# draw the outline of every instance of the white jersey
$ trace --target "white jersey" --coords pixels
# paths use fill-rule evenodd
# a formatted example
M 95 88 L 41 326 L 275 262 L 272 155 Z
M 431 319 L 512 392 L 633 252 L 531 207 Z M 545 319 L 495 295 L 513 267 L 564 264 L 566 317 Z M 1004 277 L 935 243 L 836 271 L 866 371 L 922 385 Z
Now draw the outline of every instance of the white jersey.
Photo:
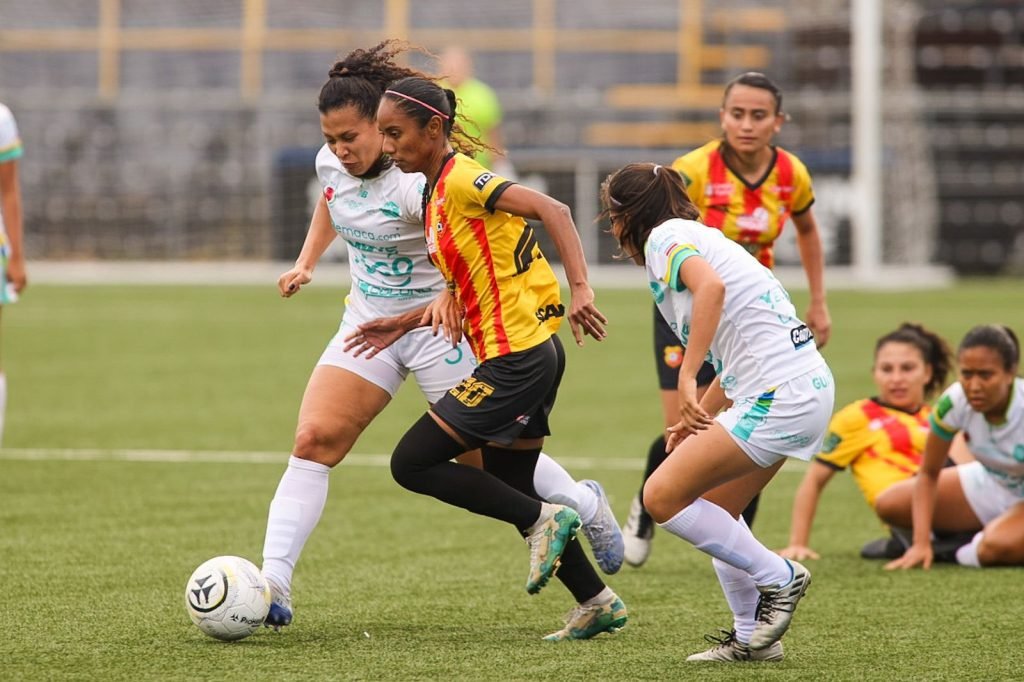
M 645 245 L 646 268 L 651 289 L 660 312 L 686 347 L 690 335 L 693 297 L 679 278 L 679 267 L 688 257 L 702 257 L 725 283 L 725 296 L 723 310 L 706 358 L 721 379 L 721 386 L 730 399 L 757 395 L 822 366 L 825 361 L 817 351 L 812 332 L 797 316 L 788 294 L 769 269 L 763 266 L 741 246 L 728 238 L 720 231 L 695 221 L 671 219 L 654 228 Z
M 947 440 L 951 440 L 956 431 L 963 431 L 970 451 L 992 476 L 1019 496 L 1024 496 L 1024 379 L 1017 377 L 1014 382 L 1005 421 L 1001 424 L 990 424 L 984 415 L 973 410 L 960 383 L 953 384 L 941 396 L 931 417 L 933 432 Z
M 23 152 L 22 145 L 15 120 L 9 108 L 0 103 L 0 164 L 20 158 Z M 3 233 L 4 227 L 2 212 L 0 212 L 0 233 Z M 5 241 L 0 238 L 0 242 Z
M 348 173 L 326 143 L 316 157 L 316 171 L 325 196 L 334 228 L 347 244 L 352 282 L 346 310 L 346 320 L 356 325 L 377 318 L 401 314 L 426 304 L 445 286 L 442 276 L 428 260 L 422 218 L 422 197 L 425 180 L 421 174 L 405 174 L 393 165 L 375 178 L 358 178 Z

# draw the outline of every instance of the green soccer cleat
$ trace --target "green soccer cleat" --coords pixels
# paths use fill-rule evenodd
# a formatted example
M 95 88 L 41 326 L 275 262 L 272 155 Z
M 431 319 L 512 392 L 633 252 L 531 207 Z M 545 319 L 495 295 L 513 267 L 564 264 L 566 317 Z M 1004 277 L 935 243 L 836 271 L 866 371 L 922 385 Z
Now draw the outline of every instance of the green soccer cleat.
M 541 516 L 530 530 L 526 540 L 530 548 L 530 571 L 526 585 L 527 593 L 536 594 L 544 587 L 557 570 L 561 556 L 569 542 L 573 540 L 581 525 L 581 519 L 576 511 L 566 506 L 543 503 Z
M 579 640 L 592 638 L 599 634 L 606 632 L 612 634 L 616 633 L 626 625 L 628 618 L 627 610 L 621 599 L 613 594 L 607 603 L 586 606 L 582 605 L 576 606 L 566 617 L 566 624 L 564 628 L 542 638 L 548 641 Z

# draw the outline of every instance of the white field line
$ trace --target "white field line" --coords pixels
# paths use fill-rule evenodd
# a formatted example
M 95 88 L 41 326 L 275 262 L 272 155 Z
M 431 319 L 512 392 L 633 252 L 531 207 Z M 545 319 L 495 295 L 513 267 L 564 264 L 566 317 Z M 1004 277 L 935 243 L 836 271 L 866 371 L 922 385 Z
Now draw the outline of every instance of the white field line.
M 116 461 L 144 463 L 244 463 L 285 465 L 287 459 L 287 452 L 235 451 L 161 450 L 151 449 L 103 449 L 93 448 L 73 449 L 51 448 L 0 448 L 0 460 L 17 461 L 94 461 L 107 462 Z M 595 470 L 642 471 L 644 462 L 642 456 L 630 458 L 606 458 L 567 456 L 558 456 L 557 461 L 569 470 Z M 347 466 L 389 467 L 390 455 L 385 454 L 350 453 L 342 463 Z M 782 468 L 783 472 L 803 472 L 806 466 L 801 462 L 793 462 Z

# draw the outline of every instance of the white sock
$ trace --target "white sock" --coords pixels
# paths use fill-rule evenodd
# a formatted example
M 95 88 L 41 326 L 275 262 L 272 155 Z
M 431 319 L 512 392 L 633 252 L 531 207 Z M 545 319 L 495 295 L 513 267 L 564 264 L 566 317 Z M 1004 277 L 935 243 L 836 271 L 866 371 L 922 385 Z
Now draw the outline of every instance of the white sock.
M 970 542 L 957 549 L 955 556 L 958 564 L 963 566 L 980 568 L 981 566 L 978 556 L 978 547 L 982 539 L 983 531 L 976 533 Z
M 756 539 L 745 525 L 741 524 L 722 508 L 699 497 L 695 502 L 685 508 L 672 518 L 659 526 L 691 543 L 698 549 L 748 574 L 757 585 L 786 585 L 792 580 L 793 572 L 788 562 L 777 554 L 768 549 Z
M 717 558 L 713 558 L 712 563 L 725 597 L 734 617 L 733 625 L 737 638 L 741 643 L 748 644 L 753 633 L 756 623 L 755 618 L 756 608 L 760 594 L 754 581 L 746 571 L 732 566 Z M 740 517 L 739 522 L 747 527 L 745 521 Z
M 0 372 L 0 443 L 2 443 L 7 399 L 7 382 L 5 373 Z
M 615 595 L 613 591 L 607 585 L 602 591 L 590 599 L 585 601 L 580 605 L 585 606 L 591 606 L 603 604 L 610 602 Z
M 281 479 L 269 511 L 263 554 L 262 571 L 278 593 L 289 598 L 293 571 L 305 543 L 320 519 L 327 498 L 329 466 L 298 458 L 293 455 L 289 459 L 288 466 Z
M 566 505 L 575 510 L 580 516 L 584 524 L 591 522 L 598 511 L 598 500 L 596 495 L 590 488 L 575 481 L 569 473 L 550 457 L 542 452 L 538 459 L 534 474 L 534 487 L 540 498 L 551 503 Z

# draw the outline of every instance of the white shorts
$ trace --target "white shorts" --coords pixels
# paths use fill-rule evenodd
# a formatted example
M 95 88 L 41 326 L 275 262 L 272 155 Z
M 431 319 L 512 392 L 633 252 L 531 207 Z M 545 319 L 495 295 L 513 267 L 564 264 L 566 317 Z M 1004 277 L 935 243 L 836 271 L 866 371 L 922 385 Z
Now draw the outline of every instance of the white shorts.
M 959 465 L 956 468 L 962 489 L 968 503 L 982 524 L 986 525 L 1007 511 L 1016 504 L 1024 502 L 1024 498 L 1014 492 L 999 482 L 984 466 L 981 462 L 977 461 Z
M 766 391 L 760 396 L 737 399 L 731 407 L 719 414 L 716 418 L 748 456 L 761 467 L 770 467 L 786 456 L 808 461 L 819 451 L 834 408 L 834 380 L 826 363 L 813 370 Z
M 407 333 L 391 346 L 369 359 L 363 356 L 357 357 L 343 350 L 346 337 L 355 331 L 355 326 L 347 323 L 343 319 L 340 328 L 330 342 L 319 360 L 317 365 L 330 365 L 350 371 L 385 390 L 393 397 L 409 373 L 413 372 L 420 389 L 430 404 L 435 403 L 450 389 L 472 374 L 476 366 L 476 359 L 465 339 L 454 349 L 441 333 L 434 337 L 429 327 L 417 329 Z

